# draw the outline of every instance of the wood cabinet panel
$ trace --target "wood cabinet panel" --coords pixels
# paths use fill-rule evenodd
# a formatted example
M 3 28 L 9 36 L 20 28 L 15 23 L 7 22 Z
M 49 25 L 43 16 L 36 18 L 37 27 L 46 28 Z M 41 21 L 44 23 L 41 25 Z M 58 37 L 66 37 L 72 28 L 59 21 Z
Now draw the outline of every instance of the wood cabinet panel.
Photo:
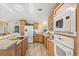
M 23 57 L 25 55 L 28 48 L 28 40 L 26 38 L 24 41 L 23 39 L 23 44 L 22 53 Z
M 42 34 L 38 34 L 38 39 L 37 37 L 38 41 L 38 42 L 43 43 L 43 35 Z
M 77 56 L 78 55 L 79 57 L 79 35 L 77 34 L 77 38 L 75 39 L 74 44 L 75 49 L 74 50 L 74 55 Z M 77 24 L 76 23 L 77 26 L 77 32 L 78 34 L 79 30 L 79 3 L 77 3 L 77 13 L 76 11 L 77 22 L 76 20 Z
M 44 42 L 43 39 L 43 35 L 41 34 L 34 34 L 33 38 L 34 36 L 33 41 L 36 42 L 43 43 Z
M 36 34 L 34 34 L 33 39 L 34 42 L 38 42 L 38 35 Z
M 47 38 L 48 37 L 44 36 L 44 47 L 47 48 Z
M 54 56 L 54 43 L 51 41 L 49 40 L 51 39 L 47 39 L 47 43 L 48 41 L 47 45 L 48 53 L 49 56 Z
M 21 56 L 22 54 L 22 43 L 20 43 L 15 47 L 17 48 L 16 53 L 17 51 L 17 56 Z
M 38 28 L 38 23 L 34 23 L 33 26 L 33 28 L 37 30 Z
M 16 49 L 17 55 L 18 56 L 24 56 L 25 55 L 28 48 L 28 41 L 26 37 L 25 39 L 16 46 L 17 50 Z

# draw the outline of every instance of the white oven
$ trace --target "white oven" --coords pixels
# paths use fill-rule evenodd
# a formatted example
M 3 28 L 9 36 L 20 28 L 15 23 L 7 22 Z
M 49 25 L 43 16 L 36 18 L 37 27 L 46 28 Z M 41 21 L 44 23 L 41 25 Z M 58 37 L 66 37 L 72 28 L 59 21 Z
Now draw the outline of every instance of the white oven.
M 56 35 L 55 33 L 54 38 L 54 44 L 55 42 L 54 47 L 54 52 L 55 56 L 73 56 L 74 54 L 74 42 L 72 38 L 67 37 L 59 35 Z

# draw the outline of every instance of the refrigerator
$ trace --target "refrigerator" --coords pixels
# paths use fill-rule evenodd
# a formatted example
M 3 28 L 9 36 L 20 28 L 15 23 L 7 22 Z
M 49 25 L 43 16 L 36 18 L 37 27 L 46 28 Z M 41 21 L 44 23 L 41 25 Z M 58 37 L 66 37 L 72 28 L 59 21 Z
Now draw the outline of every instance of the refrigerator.
M 28 43 L 33 43 L 33 26 L 32 25 L 29 25 L 25 26 L 25 30 L 24 28 L 25 34 L 24 33 L 25 37 L 28 37 Z

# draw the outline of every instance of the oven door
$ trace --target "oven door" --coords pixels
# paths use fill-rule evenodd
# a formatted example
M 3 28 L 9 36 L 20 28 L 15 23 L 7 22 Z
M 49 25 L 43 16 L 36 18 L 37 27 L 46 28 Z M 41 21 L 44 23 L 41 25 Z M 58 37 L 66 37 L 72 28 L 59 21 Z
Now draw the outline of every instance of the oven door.
M 73 56 L 74 54 L 73 53 L 73 49 L 67 48 L 69 47 L 64 46 L 59 42 L 55 41 L 55 46 L 54 44 L 55 52 L 55 56 Z

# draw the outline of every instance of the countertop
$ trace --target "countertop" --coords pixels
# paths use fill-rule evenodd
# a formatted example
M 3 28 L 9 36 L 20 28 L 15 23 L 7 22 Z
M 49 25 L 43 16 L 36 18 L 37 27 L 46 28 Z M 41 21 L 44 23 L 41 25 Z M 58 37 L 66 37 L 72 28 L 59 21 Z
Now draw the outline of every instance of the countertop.
M 16 40 L 4 39 L 2 40 L 0 40 L 0 50 L 5 50 L 12 46 L 12 45 L 16 44 L 17 45 L 25 39 L 19 40 L 20 39 Z
M 0 40 L 0 50 L 5 50 L 12 46 L 13 44 L 17 43 L 17 40 Z
M 4 39 L 9 38 L 15 35 L 15 33 L 13 34 L 6 35 L 4 36 L 0 36 L 0 40 Z

